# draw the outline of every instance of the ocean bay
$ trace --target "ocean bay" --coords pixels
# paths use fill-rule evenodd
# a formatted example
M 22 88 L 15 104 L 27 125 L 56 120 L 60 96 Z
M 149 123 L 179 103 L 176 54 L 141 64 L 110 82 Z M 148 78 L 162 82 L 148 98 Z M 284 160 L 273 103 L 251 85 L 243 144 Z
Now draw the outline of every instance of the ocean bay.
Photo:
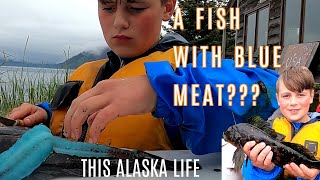
M 28 102 L 33 104 L 45 101 L 51 101 L 58 86 L 64 83 L 72 71 L 73 70 L 67 69 L 56 69 L 46 68 L 28 67 L 6 66 L 0 66 L 0 115 L 4 115 L 8 113 L 13 108 L 19 105 L 24 102 Z

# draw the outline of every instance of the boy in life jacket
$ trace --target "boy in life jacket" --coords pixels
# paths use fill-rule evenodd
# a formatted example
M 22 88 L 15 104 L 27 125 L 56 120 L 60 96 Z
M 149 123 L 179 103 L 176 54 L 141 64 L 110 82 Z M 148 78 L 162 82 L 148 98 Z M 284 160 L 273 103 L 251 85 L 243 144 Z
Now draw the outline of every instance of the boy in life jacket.
M 320 121 L 319 123 L 320 114 L 315 112 L 313 113 L 308 113 L 310 105 L 313 101 L 314 93 L 314 77 L 308 68 L 301 66 L 289 67 L 280 76 L 276 84 L 277 92 L 277 100 L 280 107 L 269 119 L 272 127 L 277 132 L 285 135 L 284 141 L 296 143 L 300 144 L 309 149 L 319 161 L 320 157 L 319 141 L 320 143 Z M 253 141 L 246 143 L 243 149 L 249 159 L 247 164 L 243 163 L 243 175 L 246 180 L 259 178 L 264 179 L 276 179 L 285 170 L 284 174 L 292 176 L 298 179 L 320 179 L 319 170 L 309 168 L 303 164 L 298 165 L 294 163 L 287 164 L 283 167 L 279 167 L 272 163 L 271 161 L 273 154 L 269 146 L 262 142 L 257 144 Z
M 160 40 L 161 21 L 170 19 L 176 4 L 176 0 L 99 0 L 98 9 L 99 19 L 105 39 L 112 51 L 108 53 L 108 60 L 102 60 L 86 63 L 76 69 L 65 84 L 57 90 L 55 97 L 51 103 L 42 103 L 36 106 L 27 103 L 15 108 L 8 117 L 12 119 L 22 119 L 28 127 L 42 122 L 48 125 L 54 135 L 65 137 L 74 140 L 108 145 L 116 147 L 143 150 L 150 150 L 189 149 L 196 154 L 203 154 L 221 151 L 221 136 L 223 131 L 235 122 L 240 122 L 251 114 L 257 114 L 268 118 L 277 107 L 275 100 L 275 84 L 278 74 L 271 70 L 259 68 L 248 68 L 246 64 L 241 68 L 234 68 L 234 60 L 223 60 L 220 68 L 211 68 L 215 57 L 209 52 L 197 51 L 196 57 L 197 67 L 192 68 L 192 52 L 189 53 L 187 67 L 175 68 L 175 55 L 173 46 L 186 46 L 190 45 L 184 38 L 175 33 L 166 35 Z M 218 102 L 218 90 L 214 85 L 219 84 L 233 84 L 238 88 L 242 84 L 247 84 L 248 88 L 257 83 L 261 86 L 261 92 L 255 107 L 251 105 L 253 93 L 249 91 L 246 100 L 246 106 L 240 106 L 240 94 L 236 94 L 233 106 L 228 106 L 228 95 L 227 88 L 223 89 L 222 106 L 203 106 L 201 102 L 199 106 L 194 106 L 190 103 L 192 91 L 188 91 L 188 106 L 174 106 L 173 88 L 175 84 L 186 84 L 190 90 L 193 84 L 198 84 L 202 89 L 207 84 L 212 85 L 211 91 L 214 98 L 214 102 Z M 200 102 L 204 95 L 201 89 L 196 99 Z M 208 68 L 204 68 L 203 62 L 205 62 Z M 202 57 L 207 60 L 202 62 Z

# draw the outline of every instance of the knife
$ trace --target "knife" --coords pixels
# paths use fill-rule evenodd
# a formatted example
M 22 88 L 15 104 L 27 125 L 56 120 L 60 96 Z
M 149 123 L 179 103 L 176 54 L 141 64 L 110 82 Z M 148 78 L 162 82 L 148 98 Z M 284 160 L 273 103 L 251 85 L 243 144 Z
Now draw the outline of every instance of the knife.
M 19 126 L 23 125 L 22 120 L 13 120 L 0 116 L 0 123 L 4 124 L 6 126 Z

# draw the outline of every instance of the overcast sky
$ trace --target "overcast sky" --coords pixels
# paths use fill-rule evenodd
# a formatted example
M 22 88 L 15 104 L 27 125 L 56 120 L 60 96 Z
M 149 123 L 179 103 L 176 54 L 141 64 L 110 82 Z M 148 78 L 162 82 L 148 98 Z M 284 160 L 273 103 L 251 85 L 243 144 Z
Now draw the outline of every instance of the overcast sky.
M 70 47 L 70 57 L 86 50 L 94 50 L 99 47 L 102 48 L 107 46 L 103 37 L 98 19 L 97 8 L 97 0 L 0 0 L 0 57 L 3 58 L 3 52 L 13 55 L 12 59 L 17 60 L 22 60 L 27 37 L 29 36 L 29 40 L 27 46 L 25 60 L 30 62 L 51 63 L 61 62 L 66 60 L 64 53 Z

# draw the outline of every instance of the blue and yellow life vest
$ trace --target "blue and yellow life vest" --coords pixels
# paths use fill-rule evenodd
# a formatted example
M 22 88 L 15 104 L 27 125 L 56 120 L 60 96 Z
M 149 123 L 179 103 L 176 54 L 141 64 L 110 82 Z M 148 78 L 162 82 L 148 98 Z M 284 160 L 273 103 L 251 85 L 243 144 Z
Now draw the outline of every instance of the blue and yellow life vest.
M 172 145 L 165 130 L 163 121 L 152 116 L 150 112 L 149 114 L 137 115 L 131 115 L 123 117 L 120 117 L 111 122 L 102 132 L 97 143 L 109 145 L 114 147 L 135 149 L 142 150 L 164 150 L 172 149 Z M 50 122 L 50 129 L 54 135 L 62 136 L 63 122 L 68 106 L 63 106 L 63 100 L 68 99 L 65 94 L 69 92 L 77 90 L 77 93 L 74 98 L 80 95 L 86 91 L 92 88 L 94 82 L 100 69 L 108 60 L 99 60 L 92 62 L 86 63 L 75 70 L 69 78 L 66 84 L 70 83 L 65 89 L 59 90 L 62 92 L 60 96 L 55 98 L 54 103 L 57 106 L 53 112 L 52 118 Z M 175 60 L 173 47 L 165 52 L 157 51 L 148 55 L 148 56 L 137 59 L 131 62 L 114 73 L 109 79 L 122 78 L 133 76 L 145 75 L 146 73 L 144 66 L 144 62 L 161 61 L 166 60 L 172 64 L 172 67 L 175 67 Z M 70 98 L 71 102 L 74 99 Z
M 286 136 L 284 140 L 285 141 L 299 144 L 305 147 L 311 151 L 315 156 L 319 161 L 320 159 L 320 151 L 319 147 L 320 137 L 320 121 L 317 121 L 306 124 L 295 134 L 294 133 L 294 128 L 292 124 L 284 117 L 279 118 L 279 117 L 274 120 L 272 124 L 272 128 L 277 132 L 282 134 Z

